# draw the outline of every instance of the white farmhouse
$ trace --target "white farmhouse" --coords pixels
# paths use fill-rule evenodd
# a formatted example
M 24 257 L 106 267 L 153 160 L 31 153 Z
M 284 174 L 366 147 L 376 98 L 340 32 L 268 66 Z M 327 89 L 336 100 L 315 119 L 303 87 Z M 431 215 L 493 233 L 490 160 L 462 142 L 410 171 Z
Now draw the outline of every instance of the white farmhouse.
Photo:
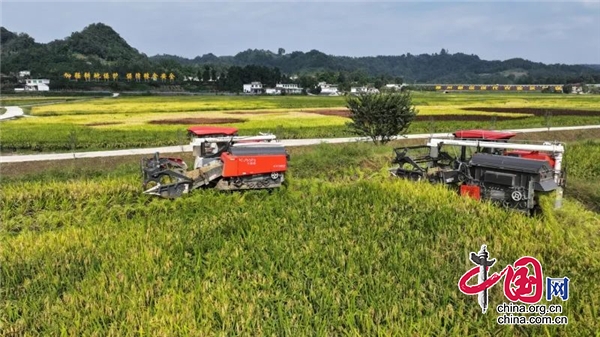
M 20 78 L 30 77 L 31 76 L 31 72 L 27 70 L 23 70 L 25 71 L 19 71 L 18 76 Z
M 381 92 L 376 88 L 363 86 L 364 87 L 351 87 L 351 91 L 349 91 L 353 94 L 360 94 L 364 93 L 373 94 Z
M 49 86 L 50 80 L 48 79 L 26 79 L 25 84 L 25 90 L 36 91 L 49 91 Z
M 339 92 L 337 86 L 337 85 L 332 84 L 328 84 L 325 82 L 319 82 L 318 85 L 321 89 L 320 95 L 330 95 L 334 96 L 339 94 Z
M 252 82 L 249 84 L 243 84 L 243 92 L 246 93 L 259 94 L 263 92 L 263 87 L 261 82 Z
M 392 91 L 401 91 L 404 87 L 408 86 L 404 83 L 402 84 L 387 84 L 385 85 L 385 89 Z
M 281 90 L 276 88 L 265 88 L 265 93 L 269 95 L 277 95 L 281 94 Z
M 276 84 L 275 88 L 279 90 L 280 92 L 288 94 L 301 94 L 303 89 L 297 86 L 299 85 L 295 84 L 283 84 L 279 83 L 277 84 Z

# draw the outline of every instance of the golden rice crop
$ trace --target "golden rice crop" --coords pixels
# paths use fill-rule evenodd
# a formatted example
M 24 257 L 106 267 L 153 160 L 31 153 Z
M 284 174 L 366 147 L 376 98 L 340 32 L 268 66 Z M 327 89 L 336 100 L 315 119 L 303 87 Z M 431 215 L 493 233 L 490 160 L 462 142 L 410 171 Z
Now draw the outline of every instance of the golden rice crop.
M 254 134 L 258 132 L 276 132 L 279 138 L 306 138 L 343 137 L 352 135 L 345 126 L 347 118 L 307 113 L 307 109 L 323 108 L 328 109 L 343 109 L 344 103 L 343 97 L 247 97 L 225 96 L 171 97 L 133 97 L 107 98 L 35 107 L 31 111 L 38 118 L 26 118 L 3 122 L 0 137 L 0 151 L 54 151 L 111 149 L 176 145 L 186 143 L 185 130 L 189 125 L 153 125 L 148 123 L 159 120 L 176 120 L 186 118 L 237 118 L 245 120 L 231 125 L 240 128 L 240 134 Z M 489 129 L 537 127 L 552 126 L 595 124 L 600 123 L 600 116 L 553 116 L 549 122 L 543 117 L 525 117 L 530 115 L 515 113 L 497 113 L 478 111 L 463 111 L 463 107 L 557 107 L 572 109 L 597 109 L 600 105 L 599 98 L 592 96 L 524 94 L 459 94 L 423 93 L 415 92 L 414 97 L 420 115 L 429 120 L 413 122 L 408 132 L 413 133 L 454 131 L 465 128 L 482 128 Z M 444 120 L 449 115 L 476 116 L 475 120 Z M 235 115 L 236 111 L 246 110 L 244 114 Z M 278 112 L 264 114 L 265 110 Z
M 390 148 L 361 144 L 323 145 L 291 157 L 290 186 L 271 192 L 222 193 L 203 189 L 171 202 L 140 195 L 139 169 L 133 165 L 125 170 L 77 177 L 47 175 L 3 182 L 0 197 L 0 331 L 16 335 L 129 335 L 143 333 L 154 335 L 477 335 L 493 332 L 500 336 L 549 334 L 555 336 L 593 335 L 600 327 L 597 318 L 600 289 L 594 277 L 600 265 L 598 246 L 600 218 L 568 196 L 563 210 L 533 219 L 494 206 L 458 196 L 443 187 L 388 178 L 384 163 L 389 160 Z M 485 242 L 501 267 L 524 255 L 533 255 L 542 261 L 545 275 L 571 278 L 571 298 L 563 303 L 569 326 L 528 326 L 526 331 L 498 325 L 493 314 L 482 315 L 475 298 L 460 294 L 456 280 L 471 266 L 467 254 L 478 249 Z M 502 301 L 503 293 L 498 285 L 489 291 L 492 306 Z M 580 159 L 583 150 L 567 160 Z M 572 165 L 575 173 L 584 168 Z
M 138 113 L 147 113 L 168 112 L 166 113 L 197 111 L 256 110 L 328 107 L 343 106 L 343 98 L 337 97 L 250 97 L 220 96 L 201 96 L 197 97 L 126 97 L 117 99 L 105 98 L 91 101 L 35 107 L 32 111 L 33 115 L 95 114 L 106 114 L 123 113 L 127 114 Z

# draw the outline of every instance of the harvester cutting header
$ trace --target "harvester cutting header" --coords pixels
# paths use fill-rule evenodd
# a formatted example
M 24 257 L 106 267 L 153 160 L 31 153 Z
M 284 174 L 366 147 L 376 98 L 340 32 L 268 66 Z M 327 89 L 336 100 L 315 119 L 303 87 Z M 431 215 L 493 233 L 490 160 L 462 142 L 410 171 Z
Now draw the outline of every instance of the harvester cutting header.
M 225 127 L 197 126 L 188 129 L 195 158 L 194 169 L 189 171 L 185 162 L 179 158 L 170 158 L 160 157 L 157 152 L 154 157 L 142 159 L 143 186 L 146 194 L 155 195 L 166 198 L 175 198 L 194 189 L 201 188 L 214 188 L 222 190 L 264 189 L 276 188 L 282 186 L 289 156 L 283 145 L 275 142 L 276 136 L 269 134 L 261 134 L 257 136 L 237 136 L 237 128 Z
M 489 200 L 502 206 L 530 213 L 539 208 L 539 194 L 557 191 L 556 208 L 560 207 L 566 174 L 562 166 L 563 155 L 565 150 L 564 145 L 560 143 L 527 144 L 507 142 L 517 133 L 482 130 L 464 130 L 453 133 L 454 138 L 431 138 L 425 146 L 402 147 L 394 149 L 396 156 L 392 163 L 398 165 L 390 170 L 392 175 L 411 180 L 424 180 L 434 183 L 446 184 L 455 187 L 460 194 L 479 199 Z

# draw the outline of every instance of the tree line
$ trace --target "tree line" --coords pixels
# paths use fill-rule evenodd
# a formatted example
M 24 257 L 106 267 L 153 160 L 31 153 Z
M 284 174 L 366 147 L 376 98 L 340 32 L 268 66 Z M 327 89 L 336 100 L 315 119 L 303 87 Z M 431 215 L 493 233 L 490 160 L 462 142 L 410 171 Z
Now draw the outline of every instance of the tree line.
M 68 80 L 63 74 L 73 73 L 75 69 L 84 69 L 92 74 L 99 73 L 104 81 L 106 72 L 113 81 L 112 74 L 140 74 L 139 82 L 165 83 L 161 81 L 151 81 L 154 73 L 163 81 L 162 74 L 173 74 L 175 79 L 167 82 L 184 85 L 191 90 L 202 90 L 241 91 L 243 82 L 259 81 L 270 87 L 277 82 L 297 83 L 304 88 L 314 88 L 319 81 L 338 84 L 341 90 L 349 90 L 350 86 L 370 84 L 378 88 L 387 83 L 415 83 L 526 84 L 600 83 L 600 70 L 590 66 L 557 64 L 547 65 L 517 58 L 504 61 L 482 61 L 478 56 L 450 52 L 444 48 L 438 53 L 417 55 L 407 54 L 396 56 L 351 57 L 328 55 L 316 50 L 305 52 L 295 51 L 288 54 L 284 48 L 279 48 L 276 53 L 266 50 L 247 50 L 232 56 L 216 56 L 210 53 L 191 59 L 170 55 L 147 56 L 131 46 L 109 26 L 97 22 L 64 39 L 45 43 L 38 43 L 25 33 L 16 34 L 0 27 L 0 37 L 2 45 L 0 71 L 3 77 L 3 85 L 15 80 L 11 75 L 21 70 L 31 70 L 32 77 Z M 134 75 L 131 82 L 137 82 Z

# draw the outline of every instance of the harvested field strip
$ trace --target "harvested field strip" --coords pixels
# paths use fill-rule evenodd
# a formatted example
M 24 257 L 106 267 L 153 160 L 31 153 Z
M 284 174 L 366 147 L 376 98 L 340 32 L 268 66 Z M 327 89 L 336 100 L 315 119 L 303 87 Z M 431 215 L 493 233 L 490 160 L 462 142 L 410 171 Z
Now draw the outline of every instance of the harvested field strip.
M 303 111 L 303 112 L 316 114 L 328 116 L 336 116 L 348 118 L 350 114 L 349 110 L 347 109 L 335 109 L 333 110 L 311 110 Z
M 170 119 L 156 120 L 152 120 L 147 123 L 152 124 L 157 124 L 161 125 L 166 124 L 178 125 L 197 124 L 222 124 L 239 123 L 243 123 L 247 121 L 245 119 L 227 118 L 183 118 L 181 119 Z
M 422 115 L 420 116 L 418 115 L 415 120 L 418 121 L 432 121 L 430 120 L 439 121 L 489 121 L 494 118 L 498 121 L 511 120 L 516 120 L 529 118 L 529 116 L 516 116 L 512 117 L 506 116 L 482 115 Z
M 92 123 L 84 124 L 86 126 L 102 126 L 111 125 L 115 125 L 124 124 L 121 122 L 96 122 Z
M 418 114 L 415 121 L 428 121 L 432 120 L 441 121 L 489 121 L 490 119 L 495 117 L 497 121 L 504 120 L 513 120 L 531 117 L 526 115 L 512 116 L 501 115 L 497 116 L 494 114 L 442 114 L 438 115 L 434 114 L 424 114 L 426 115 Z M 335 116 L 349 118 L 350 112 L 346 109 L 340 109 L 338 110 L 316 110 L 305 111 L 303 112 L 329 116 Z
M 284 110 L 283 111 L 277 110 L 252 110 L 248 111 L 232 111 L 222 112 L 226 114 L 239 115 L 250 115 L 275 114 L 284 114 L 288 112 Z
M 11 99 L 6 99 L 4 100 L 0 100 L 0 105 L 3 106 L 26 106 L 42 104 L 56 104 L 65 103 L 68 101 L 64 99 L 51 99 L 45 100 L 23 99 L 19 100 Z
M 514 108 L 492 107 L 466 107 L 461 110 L 468 111 L 490 112 L 501 113 L 528 114 L 538 116 L 545 116 L 546 113 L 554 115 L 577 116 L 600 116 L 600 110 L 582 110 L 568 109 L 546 108 Z

